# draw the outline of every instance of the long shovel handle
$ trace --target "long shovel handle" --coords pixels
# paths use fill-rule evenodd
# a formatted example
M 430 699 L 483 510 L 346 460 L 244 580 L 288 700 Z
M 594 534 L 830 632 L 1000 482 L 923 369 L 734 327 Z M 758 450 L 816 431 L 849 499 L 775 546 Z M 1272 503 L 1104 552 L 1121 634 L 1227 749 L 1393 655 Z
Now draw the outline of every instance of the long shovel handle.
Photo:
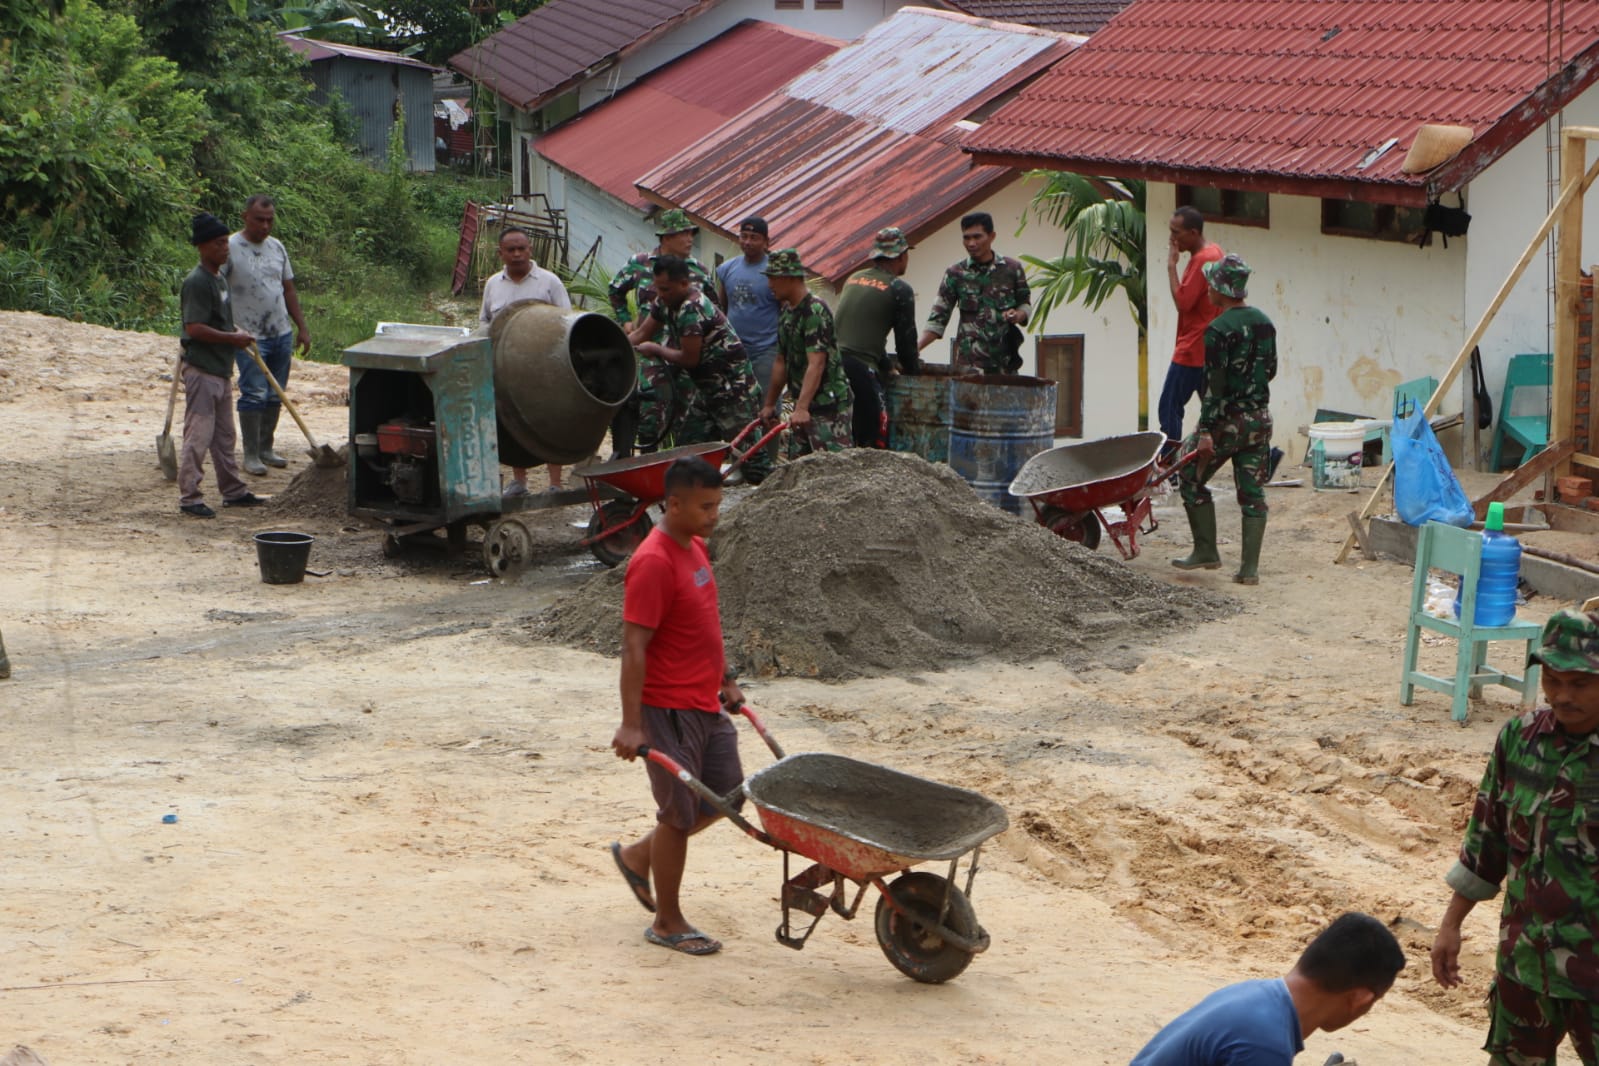
M 181 352 L 174 362 L 172 374 L 172 383 L 169 389 L 169 395 L 164 426 L 162 436 L 169 437 L 174 415 L 176 399 L 181 382 L 182 362 Z
M 252 357 L 268 381 L 280 401 L 287 409 L 308 441 L 313 451 L 319 450 L 321 446 L 311 432 L 296 408 L 265 363 L 254 341 L 248 347 Z

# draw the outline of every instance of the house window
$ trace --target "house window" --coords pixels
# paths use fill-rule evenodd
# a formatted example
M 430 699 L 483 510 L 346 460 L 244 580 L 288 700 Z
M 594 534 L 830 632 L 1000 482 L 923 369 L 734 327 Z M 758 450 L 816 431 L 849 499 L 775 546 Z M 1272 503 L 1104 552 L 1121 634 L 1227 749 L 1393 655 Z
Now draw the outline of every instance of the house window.
M 842 10 L 843 6 L 843 0 L 815 0 L 814 6 L 816 10 Z
M 1354 201 L 1323 199 L 1321 233 L 1328 235 L 1336 235 L 1399 242 L 1415 243 L 1425 230 L 1425 209 Z
M 1224 189 L 1206 186 L 1177 185 L 1177 205 L 1194 207 L 1202 213 L 1207 221 L 1231 224 L 1269 228 L 1269 195 L 1264 192 Z
M 804 6 L 803 0 L 775 0 L 775 10 L 802 10 Z
M 1081 437 L 1083 432 L 1083 399 L 1084 335 L 1048 335 L 1038 338 L 1037 349 L 1039 375 L 1056 383 L 1057 395 L 1054 431 L 1055 436 Z

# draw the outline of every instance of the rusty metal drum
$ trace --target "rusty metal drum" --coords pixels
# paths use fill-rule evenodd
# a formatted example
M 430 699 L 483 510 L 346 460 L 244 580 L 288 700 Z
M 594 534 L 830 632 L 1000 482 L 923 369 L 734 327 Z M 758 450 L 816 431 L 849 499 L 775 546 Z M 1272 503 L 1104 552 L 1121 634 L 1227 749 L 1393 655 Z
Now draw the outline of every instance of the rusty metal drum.
M 615 411 L 630 394 L 635 378 L 635 354 L 620 326 L 603 314 L 568 311 L 535 300 L 506 307 L 490 325 L 500 461 L 515 466 L 578 462 L 594 454 L 603 441 Z
M 889 422 L 889 449 L 917 454 L 932 462 L 948 461 L 950 426 L 950 385 L 954 372 L 949 365 L 923 363 L 919 374 L 897 376 L 886 385 Z
M 980 497 L 1012 513 L 1020 513 L 1020 500 L 1009 492 L 1011 484 L 1028 459 L 1053 447 L 1056 406 L 1056 383 L 1046 379 L 1017 375 L 975 375 L 955 379 L 950 387 L 951 421 L 948 464 L 969 483 Z

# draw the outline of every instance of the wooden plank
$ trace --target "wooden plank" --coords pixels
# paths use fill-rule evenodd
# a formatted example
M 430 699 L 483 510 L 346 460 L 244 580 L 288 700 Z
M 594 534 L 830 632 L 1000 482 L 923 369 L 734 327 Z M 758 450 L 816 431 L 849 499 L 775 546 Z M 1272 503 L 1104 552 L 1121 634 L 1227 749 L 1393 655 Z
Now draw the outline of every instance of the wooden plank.
M 1574 455 L 1577 449 L 1573 441 L 1561 440 L 1538 454 L 1502 479 L 1494 488 L 1473 503 L 1474 510 L 1478 519 L 1484 518 L 1489 504 L 1493 502 L 1502 502 L 1509 499 L 1541 478 L 1551 469 Z
M 1489 326 L 1556 223 L 1572 200 L 1584 194 L 1599 176 L 1599 161 L 1584 173 L 1580 183 L 1566 184 L 1551 210 L 1470 334 L 1423 410 L 1424 415 L 1429 416 L 1435 411 L 1442 397 L 1469 359 L 1470 352 L 1478 345 Z M 1378 501 L 1392 474 L 1391 462 L 1359 513 L 1362 519 L 1368 518 L 1375 511 Z M 1334 561 L 1335 565 L 1342 562 L 1357 542 L 1352 532 L 1344 541 Z
M 1552 441 L 1574 440 L 1574 390 L 1570 387 L 1576 380 L 1575 369 L 1578 325 L 1583 223 L 1583 199 L 1578 195 L 1567 205 L 1558 224 L 1556 266 L 1555 321 L 1549 437 Z M 1581 136 L 1569 132 L 1564 136 L 1561 162 L 1562 188 L 1570 187 L 1579 181 L 1586 165 L 1587 143 Z M 1548 487 L 1552 487 L 1552 478 L 1570 474 L 1570 462 L 1562 461 L 1550 469 Z
M 460 295 L 469 277 L 469 268 L 479 224 L 479 207 L 475 202 L 468 200 L 465 205 L 454 269 L 452 277 L 452 294 Z
M 1583 454 L 1575 454 L 1570 457 L 1573 463 L 1591 468 L 1599 469 L 1599 456 Z
M 1368 560 L 1376 560 L 1376 556 L 1369 543 L 1363 521 L 1357 511 L 1350 511 L 1347 516 L 1348 521 L 1352 531 L 1358 542 L 1363 556 Z

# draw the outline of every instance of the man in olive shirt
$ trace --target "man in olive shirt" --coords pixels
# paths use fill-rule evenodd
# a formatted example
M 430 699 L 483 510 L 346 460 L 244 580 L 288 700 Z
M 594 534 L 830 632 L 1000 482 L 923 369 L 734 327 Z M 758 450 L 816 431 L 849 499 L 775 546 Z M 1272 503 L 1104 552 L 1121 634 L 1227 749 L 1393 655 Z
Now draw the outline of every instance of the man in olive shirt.
M 835 323 L 844 369 L 854 396 L 853 435 L 857 447 L 887 447 L 887 424 L 884 386 L 898 372 L 915 373 L 918 363 L 914 289 L 902 278 L 908 266 L 908 242 L 898 227 L 880 229 L 871 250 L 873 265 L 851 275 L 844 283 L 835 313 Z M 886 351 L 886 337 L 893 332 L 898 369 Z
M 234 455 L 236 432 L 233 418 L 231 379 L 237 350 L 247 348 L 255 339 L 249 331 L 235 329 L 227 284 L 219 272 L 229 257 L 229 230 L 210 213 L 201 213 L 193 218 L 191 237 L 200 261 L 183 282 L 180 299 L 183 324 L 181 373 L 185 391 L 185 408 L 179 469 L 180 511 L 196 518 L 212 518 L 216 512 L 205 503 L 200 489 L 206 452 L 211 453 L 224 506 L 256 506 L 262 503 L 241 479 Z

